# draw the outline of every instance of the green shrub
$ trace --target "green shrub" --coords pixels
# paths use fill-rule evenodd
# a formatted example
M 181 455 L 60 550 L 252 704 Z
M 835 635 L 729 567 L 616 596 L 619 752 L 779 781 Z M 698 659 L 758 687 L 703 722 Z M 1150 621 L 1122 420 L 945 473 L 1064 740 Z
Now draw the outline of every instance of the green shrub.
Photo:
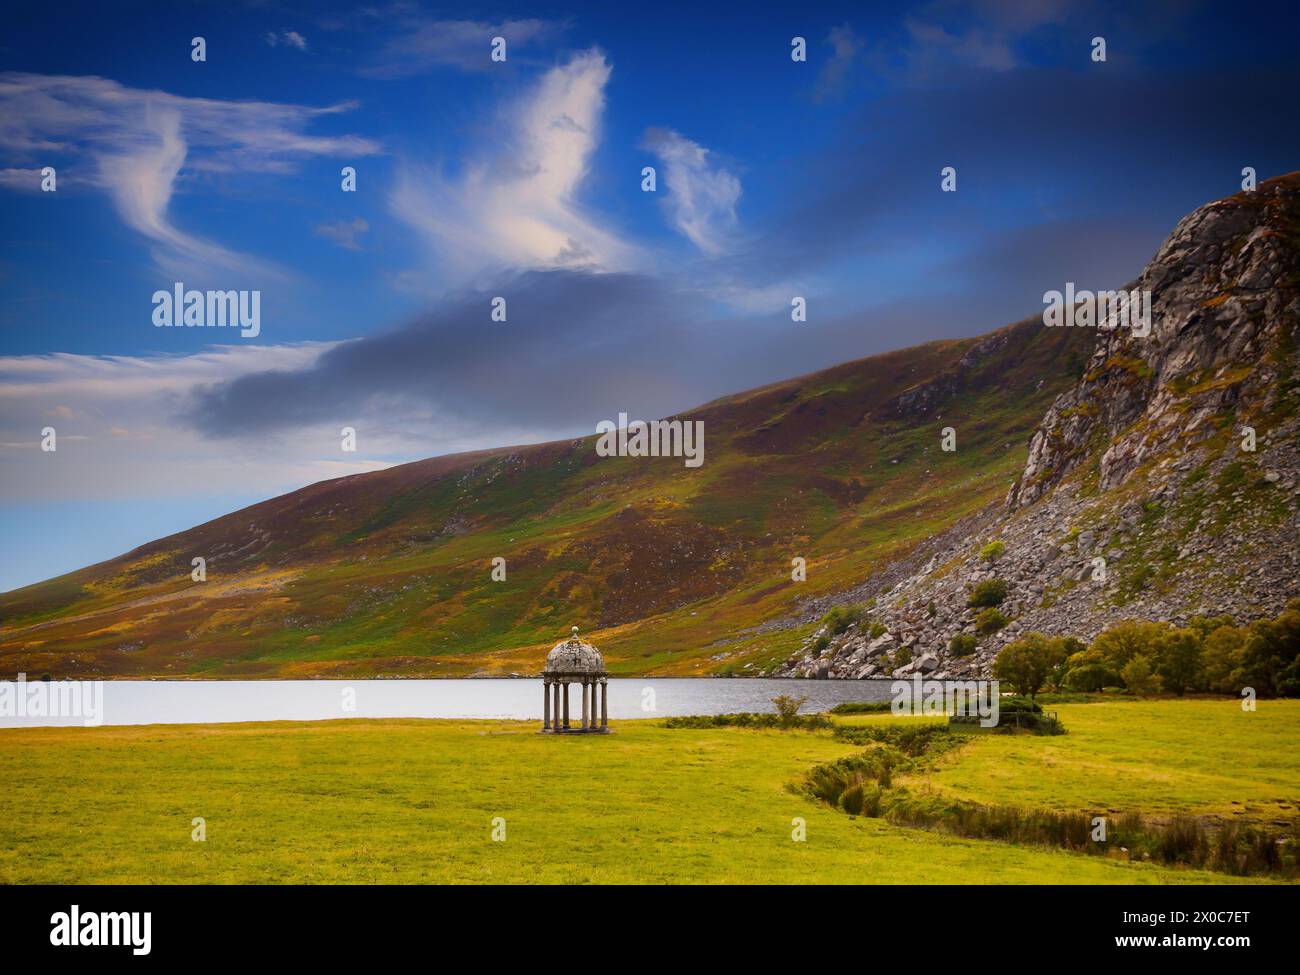
M 871 639 L 875 639 L 887 632 L 887 628 L 883 623 L 875 622 L 871 624 L 869 631 L 869 635 Z
M 774 713 L 741 713 L 727 714 L 675 716 L 664 719 L 664 727 L 676 729 L 704 729 L 730 727 L 761 729 L 804 730 L 810 731 L 831 728 L 835 724 L 826 714 L 815 714 L 795 715 L 792 724 L 783 724 L 781 715 Z
M 836 606 L 824 615 L 821 621 L 828 629 L 831 636 L 843 634 L 849 627 L 863 619 L 865 611 L 865 607 L 861 605 Z
M 1005 598 L 1008 586 L 1004 580 L 995 578 L 981 581 L 973 589 L 968 599 L 968 606 L 972 608 L 982 608 L 999 606 Z
M 1007 625 L 1008 619 L 999 609 L 989 608 L 980 612 L 976 619 L 976 629 L 982 635 L 989 635 L 998 631 Z
M 1031 698 L 1015 695 L 1008 695 L 999 699 L 999 710 L 1001 714 L 1024 713 L 1031 713 L 1038 714 L 1042 713 L 1042 706 Z
M 843 791 L 840 801 L 842 808 L 851 816 L 861 815 L 865 802 L 865 792 L 863 784 L 860 780 L 851 784 Z
M 795 697 L 784 695 L 779 695 L 771 699 L 776 711 L 781 728 L 790 728 L 798 724 L 799 718 L 798 711 L 807 700 L 807 696 Z
M 994 540 L 983 547 L 980 551 L 979 556 L 983 561 L 990 562 L 995 562 L 1005 553 L 1005 544 L 999 540 Z
M 836 714 L 882 713 L 891 711 L 891 701 L 872 701 L 870 702 L 843 702 L 832 707 L 829 713 Z
M 977 648 L 977 638 L 972 634 L 957 633 L 950 639 L 948 647 L 949 651 L 953 656 L 962 657 L 971 655 Z

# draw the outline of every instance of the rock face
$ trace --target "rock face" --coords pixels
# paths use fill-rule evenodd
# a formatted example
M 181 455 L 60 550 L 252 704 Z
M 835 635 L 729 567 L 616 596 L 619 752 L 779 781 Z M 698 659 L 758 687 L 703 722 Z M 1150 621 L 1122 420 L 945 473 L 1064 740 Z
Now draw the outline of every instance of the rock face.
M 1300 174 L 1295 174 L 1200 208 L 1182 220 L 1130 289 L 1151 291 L 1151 331 L 1143 337 L 1128 328 L 1098 329 L 1095 349 L 1080 381 L 1054 401 L 1031 439 L 1028 461 L 1005 501 L 924 547 L 926 562 L 900 578 L 896 571 L 861 584 L 841 601 L 867 603 L 867 617 L 838 635 L 819 630 L 780 670 L 785 675 L 857 678 L 928 673 L 938 677 L 984 675 L 1005 643 L 1031 630 L 1090 639 L 1111 622 L 1127 617 L 1184 622 L 1193 615 L 1229 613 L 1243 621 L 1275 613 L 1300 590 L 1300 487 L 1300 354 Z M 967 604 L 977 584 L 992 578 L 1006 583 L 998 620 Z M 943 390 L 923 390 L 918 396 L 943 396 Z

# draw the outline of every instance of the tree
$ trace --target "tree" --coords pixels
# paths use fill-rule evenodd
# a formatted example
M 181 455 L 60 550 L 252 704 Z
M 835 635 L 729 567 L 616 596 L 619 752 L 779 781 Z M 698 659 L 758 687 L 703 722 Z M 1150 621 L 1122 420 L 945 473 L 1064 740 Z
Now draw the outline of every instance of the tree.
M 1010 643 L 1003 649 L 994 663 L 993 672 L 996 678 L 1009 684 L 1018 693 L 1033 697 L 1041 690 L 1049 675 L 1066 657 L 1064 640 L 1051 638 L 1039 632 L 1032 632 Z
M 1260 620 L 1251 624 L 1249 637 L 1241 655 L 1241 664 L 1232 675 L 1237 687 L 1251 686 L 1262 696 L 1283 695 L 1297 695 L 1300 691 L 1296 680 L 1300 667 L 1300 600 L 1293 599 L 1279 616 L 1272 620 Z
M 798 721 L 798 711 L 808 699 L 806 696 L 798 697 L 779 695 L 771 700 L 776 709 L 781 727 L 787 729 L 794 727 Z
M 1131 658 L 1121 671 L 1121 676 L 1127 688 L 1135 695 L 1144 696 L 1158 693 L 1161 685 L 1161 678 L 1155 674 L 1148 658 L 1143 654 L 1139 654 Z
M 1090 649 L 1098 653 L 1105 662 L 1118 671 L 1136 655 L 1141 653 L 1154 658 L 1157 641 L 1168 626 L 1145 621 L 1123 620 L 1113 624 L 1096 637 Z
M 1121 678 L 1104 664 L 1097 662 L 1084 662 L 1070 667 L 1065 674 L 1063 682 L 1070 690 L 1085 692 L 1102 692 L 1106 686 L 1115 686 L 1121 682 Z
M 1218 693 L 1233 693 L 1238 690 L 1233 681 L 1233 674 L 1242 666 L 1244 649 L 1251 634 L 1249 629 L 1232 625 L 1221 625 L 1207 634 L 1202 645 L 1202 666 L 1204 683 L 1208 690 Z
M 1179 628 L 1167 631 L 1156 642 L 1156 661 L 1155 670 L 1159 675 L 1164 687 L 1179 696 L 1203 681 L 1202 664 L 1202 639 L 1195 630 Z

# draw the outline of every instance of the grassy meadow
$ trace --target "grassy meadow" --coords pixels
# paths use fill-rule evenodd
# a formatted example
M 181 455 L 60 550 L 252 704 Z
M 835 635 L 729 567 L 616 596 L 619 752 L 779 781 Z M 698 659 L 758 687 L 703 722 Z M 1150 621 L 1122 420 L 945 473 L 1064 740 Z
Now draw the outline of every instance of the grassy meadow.
M 824 732 L 665 728 L 656 720 L 618 721 L 616 735 L 596 738 L 555 738 L 536 734 L 536 724 L 510 721 L 344 720 L 327 722 L 0 730 L 0 883 L 556 882 L 575 883 L 1229 883 L 1238 877 L 962 838 L 847 815 L 789 789 L 807 769 L 858 750 Z M 1283 820 L 1294 816 L 1300 785 L 1300 701 L 1264 702 L 1249 716 L 1230 700 L 1061 705 L 1069 734 L 1059 738 L 977 735 L 910 786 L 947 790 L 977 799 L 1156 813 L 1174 810 Z M 206 819 L 207 841 L 191 840 L 193 817 Z M 806 842 L 790 838 L 795 817 L 806 820 Z M 505 819 L 506 840 L 492 841 L 493 818 Z M 843 719 L 852 723 L 900 720 L 874 715 Z

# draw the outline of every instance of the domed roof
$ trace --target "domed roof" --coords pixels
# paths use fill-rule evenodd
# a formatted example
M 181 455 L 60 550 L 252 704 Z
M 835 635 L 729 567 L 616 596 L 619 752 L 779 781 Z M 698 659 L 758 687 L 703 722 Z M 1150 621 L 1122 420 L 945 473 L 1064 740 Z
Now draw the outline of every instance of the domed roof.
M 602 657 L 594 646 L 578 638 L 578 628 L 575 626 L 571 637 L 557 644 L 548 654 L 544 669 L 544 674 L 603 675 L 605 671 Z

